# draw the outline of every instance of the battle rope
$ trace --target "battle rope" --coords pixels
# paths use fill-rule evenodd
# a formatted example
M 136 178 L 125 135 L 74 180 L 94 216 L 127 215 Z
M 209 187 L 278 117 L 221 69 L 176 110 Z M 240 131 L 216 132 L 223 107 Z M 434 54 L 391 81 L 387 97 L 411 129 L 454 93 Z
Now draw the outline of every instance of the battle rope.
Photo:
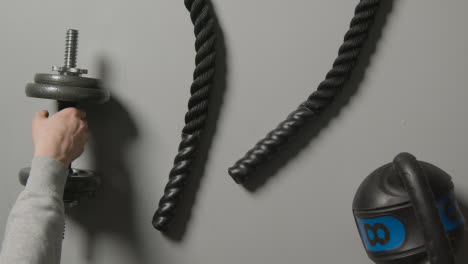
M 303 127 L 305 123 L 322 113 L 325 108 L 332 103 L 334 99 L 342 89 L 345 83 L 349 78 L 357 62 L 360 53 L 368 36 L 381 0 L 361 0 L 355 8 L 355 14 L 350 24 L 350 29 L 346 32 L 343 43 L 339 49 L 338 56 L 335 60 L 332 68 L 327 74 L 325 80 L 320 83 L 316 91 L 311 94 L 305 102 L 304 102 L 273 130 L 268 133 L 265 138 L 260 141 L 229 169 L 229 173 L 237 183 L 243 183 L 253 171 L 268 159 Z
M 182 137 L 174 163 L 173 167 L 169 174 L 169 180 L 164 190 L 164 194 L 159 202 L 159 207 L 153 217 L 152 223 L 155 228 L 161 231 L 166 231 L 173 218 L 182 194 L 184 185 L 186 184 L 193 166 L 200 139 L 203 132 L 208 111 L 208 101 L 215 70 L 215 58 L 216 54 L 215 45 L 215 20 L 212 13 L 211 7 L 206 0 L 184 0 L 185 6 L 190 12 L 190 16 L 194 26 L 194 32 L 196 37 L 195 48 L 197 53 L 195 59 L 196 66 L 193 76 L 193 82 L 190 89 L 191 95 L 188 104 L 188 111 L 185 116 L 185 125 L 182 131 Z

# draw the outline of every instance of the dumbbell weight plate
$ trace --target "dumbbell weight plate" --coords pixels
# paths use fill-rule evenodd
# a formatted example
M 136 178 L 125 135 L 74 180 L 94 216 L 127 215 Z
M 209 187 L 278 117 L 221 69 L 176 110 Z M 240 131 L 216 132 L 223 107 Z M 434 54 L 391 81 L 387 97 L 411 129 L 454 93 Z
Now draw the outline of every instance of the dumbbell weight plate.
M 74 204 L 80 200 L 84 198 L 90 198 L 94 195 L 101 185 L 101 180 L 95 172 L 87 170 L 72 169 L 70 174 L 68 175 L 67 180 L 65 187 L 63 199 L 65 203 Z M 19 180 L 22 185 L 26 185 L 28 178 L 29 178 L 30 168 L 24 168 L 20 170 L 19 176 Z
M 65 184 L 64 199 L 64 203 L 78 201 L 84 198 L 88 199 L 89 198 L 93 197 L 96 192 L 101 186 L 101 180 L 99 176 L 95 172 L 87 170 L 72 169 L 72 173 L 68 176 L 66 186 Z
M 27 97 L 33 97 L 47 99 L 52 99 L 61 101 L 76 102 L 103 103 L 109 100 L 110 94 L 107 89 L 102 89 L 79 87 L 56 85 L 36 83 L 28 83 L 25 90 Z
M 74 76 L 54 74 L 46 74 L 40 73 L 36 74 L 34 79 L 35 83 L 55 85 L 68 86 L 88 88 L 100 88 L 100 81 L 97 79 L 78 76 Z
M 21 185 L 25 186 L 29 177 L 30 172 L 31 168 L 30 167 L 26 167 L 26 168 L 21 169 L 19 173 L 19 180 L 21 184 Z

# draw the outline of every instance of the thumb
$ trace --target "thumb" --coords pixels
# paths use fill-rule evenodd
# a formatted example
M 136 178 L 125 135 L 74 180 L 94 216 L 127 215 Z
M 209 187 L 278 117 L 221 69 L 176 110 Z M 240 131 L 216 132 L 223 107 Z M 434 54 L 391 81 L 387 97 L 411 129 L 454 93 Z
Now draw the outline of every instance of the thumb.
M 42 111 L 38 111 L 35 115 L 35 118 L 33 119 L 38 119 L 40 120 L 47 119 L 49 115 L 49 112 L 46 110 L 40 110 Z

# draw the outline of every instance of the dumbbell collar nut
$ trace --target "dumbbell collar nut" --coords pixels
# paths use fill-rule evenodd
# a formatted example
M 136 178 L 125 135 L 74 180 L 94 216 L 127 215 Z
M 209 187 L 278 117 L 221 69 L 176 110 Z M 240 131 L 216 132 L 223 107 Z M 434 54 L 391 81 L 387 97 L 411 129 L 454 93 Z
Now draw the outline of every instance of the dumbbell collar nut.
M 56 71 L 63 75 L 76 75 L 87 74 L 89 70 L 85 69 L 75 68 L 71 68 L 63 66 L 54 66 L 56 65 L 52 66 L 52 71 Z

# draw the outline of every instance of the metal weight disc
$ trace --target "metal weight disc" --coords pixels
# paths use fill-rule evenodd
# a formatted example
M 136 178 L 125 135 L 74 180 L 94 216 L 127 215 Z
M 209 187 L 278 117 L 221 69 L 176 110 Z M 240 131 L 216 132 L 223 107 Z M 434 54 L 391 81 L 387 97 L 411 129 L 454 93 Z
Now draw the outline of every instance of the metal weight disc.
M 100 88 L 100 81 L 97 79 L 78 76 L 74 76 L 54 74 L 46 74 L 40 73 L 36 74 L 34 79 L 35 83 L 55 85 L 68 86 L 88 88 Z
M 75 205 L 79 201 L 84 198 L 92 198 L 101 185 L 101 179 L 95 172 L 87 170 L 72 169 L 70 174 L 68 175 L 67 180 L 65 187 L 63 200 L 65 204 L 71 205 Z M 19 180 L 22 185 L 26 185 L 30 172 L 31 167 L 20 169 L 19 176 Z
M 25 186 L 29 177 L 31 167 L 30 169 L 30 167 L 26 167 L 26 168 L 21 169 L 19 173 L 19 180 L 22 185 Z
M 72 169 L 72 173 L 68 176 L 63 198 L 65 203 L 73 203 L 80 200 L 84 198 L 88 199 L 94 196 L 94 195 L 101 185 L 101 180 L 99 176 L 93 171 L 85 170 Z
M 28 83 L 25 90 L 27 97 L 33 97 L 47 99 L 52 99 L 61 101 L 76 102 L 103 103 L 109 100 L 110 94 L 107 89 L 102 89 L 79 87 L 68 86 L 47 84 L 35 83 Z

